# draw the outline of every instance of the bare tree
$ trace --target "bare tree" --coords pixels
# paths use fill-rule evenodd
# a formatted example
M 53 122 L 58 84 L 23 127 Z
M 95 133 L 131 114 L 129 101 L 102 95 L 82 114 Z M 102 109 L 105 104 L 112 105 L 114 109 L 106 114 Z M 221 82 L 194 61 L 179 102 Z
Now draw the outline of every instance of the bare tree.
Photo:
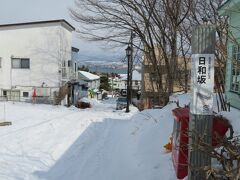
M 194 170 L 200 171 L 204 171 L 206 175 L 206 179 L 223 180 L 239 180 L 240 178 L 240 145 L 239 136 L 234 136 L 234 132 L 232 126 L 229 124 L 230 130 L 230 132 L 229 137 L 225 137 L 223 138 L 219 136 L 217 135 L 219 134 L 213 134 L 214 139 L 214 143 L 218 145 L 214 146 L 208 144 L 203 141 L 203 135 L 196 134 L 192 134 L 198 138 L 198 143 L 194 144 L 192 148 L 196 148 L 201 151 L 206 153 L 211 157 L 212 161 L 213 162 L 211 167 L 205 166 L 199 168 Z M 227 123 L 230 123 L 225 119 L 223 117 L 222 122 Z M 189 167 L 190 169 L 196 167 Z
M 178 0 L 174 1 L 164 0 L 109 0 L 105 1 L 89 0 L 76 0 L 75 3 L 76 7 L 70 10 L 72 16 L 76 21 L 82 23 L 79 32 L 83 37 L 93 41 L 99 41 L 115 42 L 127 45 L 131 30 L 137 35 L 134 39 L 134 47 L 143 52 L 147 58 L 155 68 L 153 71 L 157 72 L 158 78 L 157 88 L 159 93 L 170 95 L 173 91 L 174 83 L 176 78 L 178 51 L 178 35 L 182 24 L 189 14 L 192 4 L 192 0 Z M 159 65 L 164 63 L 166 72 L 166 77 L 163 78 L 163 68 Z M 156 48 L 160 52 L 156 54 Z

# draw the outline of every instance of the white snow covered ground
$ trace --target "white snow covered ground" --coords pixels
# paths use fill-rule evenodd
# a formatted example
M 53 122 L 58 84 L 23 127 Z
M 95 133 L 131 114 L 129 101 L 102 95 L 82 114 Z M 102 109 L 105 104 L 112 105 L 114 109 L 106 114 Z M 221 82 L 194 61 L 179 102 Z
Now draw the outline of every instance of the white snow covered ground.
M 159 112 L 167 110 L 151 110 L 139 113 L 133 106 L 129 115 L 123 111 L 115 111 L 115 100 L 110 100 L 100 103 L 95 103 L 93 108 L 83 110 L 72 107 L 68 108 L 60 106 L 41 105 L 37 105 L 21 103 L 5 103 L 6 109 L 6 116 L 5 120 L 12 121 L 13 125 L 6 127 L 0 127 L 0 180 L 14 180 L 18 179 L 27 180 L 45 179 L 50 180 L 145 180 L 156 180 L 163 176 L 167 179 L 175 179 L 170 159 L 170 154 L 165 154 L 163 146 L 168 140 L 172 127 L 172 123 L 168 122 L 171 112 L 167 112 L 159 118 L 158 116 Z M 0 119 L 3 119 L 3 107 L 4 103 L 0 102 Z
M 172 133 L 173 119 L 171 110 L 177 106 L 173 103 L 168 105 L 162 109 L 148 110 L 140 112 L 135 108 L 131 106 L 131 113 L 126 113 L 124 111 L 115 111 L 115 99 L 110 99 L 106 101 L 93 103 L 93 108 L 83 110 L 72 107 L 68 108 L 60 106 L 41 105 L 22 103 L 0 102 L 0 120 L 4 119 L 13 122 L 12 126 L 0 127 L 0 180 L 158 180 L 162 179 L 167 180 L 175 180 L 176 176 L 172 165 L 170 153 L 166 153 L 163 146 L 168 142 L 169 137 Z M 180 105 L 188 104 L 189 100 L 188 95 L 184 95 L 175 98 L 180 99 Z M 6 108 L 6 117 L 4 118 L 4 107 L 4 103 Z

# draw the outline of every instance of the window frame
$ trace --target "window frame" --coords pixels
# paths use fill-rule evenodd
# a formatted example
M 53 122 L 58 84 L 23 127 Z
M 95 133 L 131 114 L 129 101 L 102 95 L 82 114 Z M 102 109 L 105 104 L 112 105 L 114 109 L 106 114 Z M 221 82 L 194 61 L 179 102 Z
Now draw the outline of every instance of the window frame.
M 11 58 L 11 61 L 12 69 L 30 69 L 30 58 Z M 19 61 L 18 64 L 15 64 L 14 61 Z M 26 64 L 22 63 L 25 61 L 28 63 Z
M 74 66 L 75 72 L 77 72 L 77 63 L 75 61 Z
M 62 67 L 66 67 L 66 61 L 63 61 L 62 63 Z
M 67 65 L 68 63 L 68 67 L 72 67 L 73 65 L 72 60 L 68 60 Z
M 230 87 L 230 91 L 234 93 L 239 93 L 240 91 L 240 46 L 238 45 L 233 45 L 232 48 L 232 59 L 231 76 Z
M 25 97 L 29 97 L 29 92 L 25 92 L 25 90 L 22 94 L 25 99 Z M 26 95 L 27 93 L 27 96 Z
M 21 63 L 20 61 L 21 67 L 21 69 L 30 69 L 30 59 L 28 58 L 21 58 Z M 25 63 L 27 62 L 27 64 L 24 64 L 23 62 L 25 61 Z
M 3 90 L 3 96 L 6 97 L 7 95 L 7 90 Z

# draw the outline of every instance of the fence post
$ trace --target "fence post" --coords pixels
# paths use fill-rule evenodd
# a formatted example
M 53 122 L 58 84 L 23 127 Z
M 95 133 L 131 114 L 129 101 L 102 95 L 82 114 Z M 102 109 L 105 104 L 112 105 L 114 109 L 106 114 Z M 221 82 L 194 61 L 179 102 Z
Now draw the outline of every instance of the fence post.
M 204 150 L 199 148 L 199 144 L 201 140 L 201 142 L 211 146 L 212 142 L 212 113 L 213 99 L 214 77 L 214 65 L 215 41 L 215 27 L 211 25 L 201 25 L 196 28 L 193 33 L 192 38 L 192 77 L 192 89 L 190 114 L 189 131 L 189 167 L 188 180 L 201 180 L 206 179 L 206 175 L 203 169 L 208 166 L 209 168 L 211 165 L 211 158 L 209 154 Z

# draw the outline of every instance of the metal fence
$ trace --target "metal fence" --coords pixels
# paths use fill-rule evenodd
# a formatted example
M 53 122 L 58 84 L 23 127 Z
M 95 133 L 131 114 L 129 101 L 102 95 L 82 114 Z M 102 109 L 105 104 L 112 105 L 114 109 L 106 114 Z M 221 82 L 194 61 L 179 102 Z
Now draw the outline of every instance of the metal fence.
M 56 98 L 53 96 L 44 96 L 30 97 L 26 97 L 20 96 L 16 97 L 0 96 L 0 102 L 23 102 L 27 103 L 42 104 L 47 104 L 56 105 L 55 100 Z

